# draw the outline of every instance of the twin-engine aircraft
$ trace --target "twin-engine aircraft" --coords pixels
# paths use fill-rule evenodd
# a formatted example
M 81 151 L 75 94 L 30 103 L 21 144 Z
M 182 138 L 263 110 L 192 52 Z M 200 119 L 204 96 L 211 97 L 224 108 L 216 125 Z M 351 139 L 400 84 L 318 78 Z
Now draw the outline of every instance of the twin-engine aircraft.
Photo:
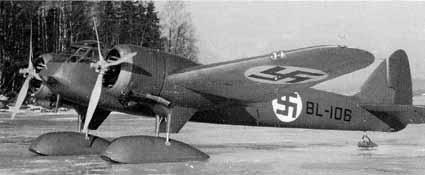
M 103 159 L 113 162 L 126 163 L 166 162 L 208 159 L 208 155 L 186 144 L 169 138 L 169 134 L 179 132 L 186 122 L 191 121 L 213 123 L 258 126 L 304 128 L 315 129 L 393 132 L 402 130 L 408 124 L 425 123 L 425 108 L 412 106 L 412 84 L 407 54 L 402 50 L 397 50 L 386 60 L 381 62 L 361 88 L 360 92 L 352 96 L 348 96 L 322 91 L 310 87 L 366 67 L 374 61 L 374 55 L 364 50 L 339 46 L 322 46 L 280 51 L 249 58 L 207 65 L 200 65 L 184 58 L 148 48 L 125 44 L 115 46 L 103 57 L 99 46 L 95 57 L 82 54 L 76 59 L 75 55 L 43 54 L 33 62 L 31 52 L 28 68 L 21 70 L 27 78 L 18 96 L 16 108 L 12 115 L 14 117 L 25 98 L 31 78 L 42 83 L 35 95 L 40 99 L 50 99 L 52 95 L 60 95 L 62 104 L 74 107 L 79 115 L 79 132 L 57 132 L 44 134 L 33 141 L 30 150 L 41 155 L 67 155 L 100 154 Z M 128 136 L 117 138 L 112 141 L 88 134 L 89 130 L 96 130 L 113 110 L 134 115 L 156 117 L 155 136 Z M 165 138 L 159 136 L 160 131 L 166 133 Z

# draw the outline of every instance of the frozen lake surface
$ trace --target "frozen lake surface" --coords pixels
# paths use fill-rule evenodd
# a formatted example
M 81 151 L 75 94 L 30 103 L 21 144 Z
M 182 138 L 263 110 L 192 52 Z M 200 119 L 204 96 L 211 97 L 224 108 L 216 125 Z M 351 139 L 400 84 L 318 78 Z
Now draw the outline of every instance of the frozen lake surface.
M 57 131 L 76 131 L 77 125 L 76 114 L 72 113 L 58 115 L 34 113 L 19 114 L 14 121 L 9 120 L 10 113 L 0 113 L 0 174 L 195 174 L 276 174 L 342 174 L 346 175 L 369 174 L 414 174 L 423 175 L 425 171 L 425 125 L 410 125 L 405 129 L 396 133 L 369 132 L 369 136 L 380 146 L 370 150 L 360 149 L 356 146 L 363 132 L 297 129 L 219 125 L 189 122 L 179 134 L 172 135 L 172 138 L 193 145 L 211 156 L 208 161 L 198 162 L 167 163 L 155 164 L 113 164 L 106 162 L 95 155 L 85 156 L 57 156 L 50 157 L 38 156 L 28 151 L 30 141 L 43 133 Z M 111 140 L 116 137 L 128 135 L 153 135 L 154 120 L 149 118 L 113 113 L 98 130 L 92 133 Z M 422 104 L 423 98 L 416 98 L 415 101 Z

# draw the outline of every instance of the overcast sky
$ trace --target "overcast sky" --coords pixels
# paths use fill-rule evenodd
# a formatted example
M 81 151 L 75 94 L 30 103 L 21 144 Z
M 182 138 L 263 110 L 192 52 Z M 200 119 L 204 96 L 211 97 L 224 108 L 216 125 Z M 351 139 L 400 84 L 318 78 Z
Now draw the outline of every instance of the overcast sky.
M 406 50 L 409 56 L 413 74 L 417 78 L 425 78 L 425 2 L 419 2 L 296 2 L 263 2 L 241 1 L 228 2 L 222 1 L 196 2 L 190 1 L 185 3 L 191 14 L 199 40 L 198 45 L 200 49 L 200 63 L 211 63 L 258 55 L 281 49 L 288 49 L 327 44 L 337 44 L 360 48 L 370 51 L 378 58 L 386 58 L 396 49 L 401 48 Z

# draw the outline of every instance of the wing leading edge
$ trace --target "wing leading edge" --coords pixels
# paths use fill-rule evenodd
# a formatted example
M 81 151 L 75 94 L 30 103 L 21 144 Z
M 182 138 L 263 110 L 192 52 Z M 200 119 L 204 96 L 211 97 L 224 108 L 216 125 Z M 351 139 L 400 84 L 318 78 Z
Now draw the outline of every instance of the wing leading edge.
M 319 46 L 286 51 L 274 52 L 270 54 L 244 59 L 215 64 L 199 66 L 187 69 L 168 76 L 167 81 L 172 83 L 200 93 L 213 95 L 236 100 L 252 102 L 257 102 L 269 100 L 276 97 L 276 94 L 283 90 L 288 91 L 298 90 L 310 87 L 320 83 L 365 67 L 371 64 L 374 60 L 374 56 L 370 53 L 366 51 L 358 49 L 336 46 Z

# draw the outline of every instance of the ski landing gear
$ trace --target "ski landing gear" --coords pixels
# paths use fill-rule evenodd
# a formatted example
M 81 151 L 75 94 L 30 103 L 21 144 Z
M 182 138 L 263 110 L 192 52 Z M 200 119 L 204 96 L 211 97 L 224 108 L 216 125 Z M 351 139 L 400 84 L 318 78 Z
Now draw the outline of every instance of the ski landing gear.
M 105 150 L 111 142 L 103 138 L 92 135 L 89 135 L 88 141 L 85 137 L 84 133 L 78 132 L 68 132 L 53 132 L 44 134 L 38 137 L 34 140 L 32 142 L 29 149 L 30 151 L 40 155 L 51 156 L 77 155 L 88 155 L 99 154 Z
M 150 163 L 171 162 L 194 161 L 201 161 L 210 158 L 207 154 L 185 143 L 175 140 L 169 138 L 170 136 L 171 127 L 172 109 L 163 105 L 154 106 L 154 112 L 156 113 L 155 136 L 147 136 L 143 135 L 131 136 L 126 136 L 115 139 L 101 155 L 101 158 L 107 161 L 118 163 Z M 159 137 L 161 121 L 166 122 L 166 138 Z
M 101 153 L 109 146 L 111 142 L 106 139 L 93 135 L 88 135 L 88 139 L 86 139 L 85 134 L 81 132 L 83 124 L 84 117 L 85 117 L 83 113 L 79 112 L 78 119 L 78 123 L 77 128 L 78 132 L 71 132 L 67 131 L 61 132 L 56 132 L 46 133 L 41 135 L 32 141 L 29 150 L 39 155 L 52 156 L 78 155 L 92 155 Z
M 194 161 L 201 161 L 210 158 L 207 154 L 185 143 L 176 140 L 170 139 L 171 126 L 172 122 L 172 108 L 162 105 L 155 106 L 157 117 L 156 115 L 155 136 L 149 136 L 141 135 L 120 137 L 115 139 L 111 142 L 105 139 L 90 134 L 86 140 L 85 133 L 79 132 L 57 132 L 44 134 L 35 139 L 30 147 L 30 151 L 31 151 L 40 155 L 75 155 L 100 154 L 101 158 L 107 161 L 118 163 L 150 163 L 171 162 Z M 166 122 L 165 130 L 166 134 L 165 138 L 158 136 L 161 131 L 161 121 Z M 82 122 L 79 122 L 78 129 L 81 129 Z M 174 114 L 179 114 L 176 110 Z M 178 124 L 176 121 L 174 124 Z M 83 116 L 78 117 L 83 118 Z
M 367 135 L 366 131 L 365 130 L 364 134 L 361 139 L 358 143 L 358 147 L 363 148 L 373 148 L 379 146 L 371 140 Z

